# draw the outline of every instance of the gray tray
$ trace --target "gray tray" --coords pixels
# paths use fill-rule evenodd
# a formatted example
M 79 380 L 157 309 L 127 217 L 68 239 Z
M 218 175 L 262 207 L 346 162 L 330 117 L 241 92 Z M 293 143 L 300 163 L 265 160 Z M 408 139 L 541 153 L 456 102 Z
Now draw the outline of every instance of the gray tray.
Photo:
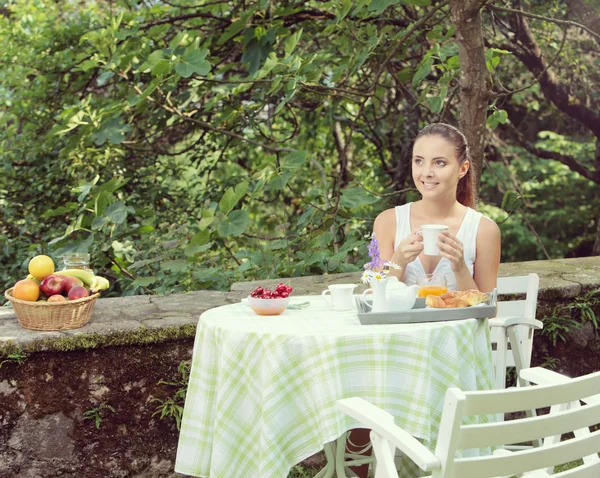
M 362 325 L 392 324 L 434 322 L 462 320 L 472 318 L 486 318 L 495 317 L 497 310 L 497 288 L 492 292 L 488 293 L 488 301 L 477 306 L 461 308 L 452 308 L 438 309 L 425 307 L 425 298 L 418 298 L 414 306 L 411 310 L 403 312 L 380 312 L 376 313 L 370 312 L 364 300 L 360 297 L 355 297 L 359 319 Z

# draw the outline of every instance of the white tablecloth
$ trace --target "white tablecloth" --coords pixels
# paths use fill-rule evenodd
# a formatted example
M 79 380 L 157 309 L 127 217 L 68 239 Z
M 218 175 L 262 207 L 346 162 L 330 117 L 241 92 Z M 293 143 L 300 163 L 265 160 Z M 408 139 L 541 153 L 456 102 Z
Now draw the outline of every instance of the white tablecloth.
M 180 436 L 175 471 L 189 475 L 216 478 L 286 478 L 292 466 L 322 449 L 324 444 L 338 438 L 343 432 L 358 426 L 357 422 L 334 409 L 335 400 L 359 395 L 392 413 L 400 426 L 429 444 L 435 443 L 445 392 L 448 387 L 458 387 L 464 390 L 492 389 L 493 378 L 487 319 L 477 319 L 419 324 L 361 326 L 356 312 L 332 312 L 320 296 L 293 297 L 293 303 L 311 300 L 310 306 L 303 310 L 286 310 L 281 316 L 259 317 L 244 303 L 220 307 L 207 311 L 200 317 L 194 346 L 193 359 Z

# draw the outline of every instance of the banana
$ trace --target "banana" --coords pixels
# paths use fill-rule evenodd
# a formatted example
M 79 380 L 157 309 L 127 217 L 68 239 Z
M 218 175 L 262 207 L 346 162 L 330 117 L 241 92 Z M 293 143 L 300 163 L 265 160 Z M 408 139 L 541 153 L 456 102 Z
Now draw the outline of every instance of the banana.
M 42 282 L 40 280 L 35 278 L 35 277 L 30 274 L 26 277 L 27 280 L 31 280 L 35 281 L 38 285 Z
M 86 271 L 82 269 L 65 269 L 67 270 L 57 271 L 53 274 L 71 276 L 79 278 L 83 282 L 85 286 L 89 288 L 94 280 L 96 276 L 92 272 Z
M 95 276 L 93 283 L 90 286 L 90 293 L 94 293 L 99 291 L 108 289 L 110 285 L 109 281 L 105 278 L 101 276 Z
M 66 269 L 68 270 L 58 271 L 54 274 L 62 275 L 71 276 L 79 278 L 90 291 L 92 293 L 108 289 L 110 285 L 109 280 L 101 276 L 97 276 L 91 272 L 80 269 Z

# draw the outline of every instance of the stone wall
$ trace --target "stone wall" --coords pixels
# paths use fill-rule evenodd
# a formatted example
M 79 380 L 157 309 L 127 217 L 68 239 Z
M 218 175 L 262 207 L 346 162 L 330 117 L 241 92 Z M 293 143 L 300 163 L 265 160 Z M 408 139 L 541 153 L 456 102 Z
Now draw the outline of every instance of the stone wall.
M 19 328 L 11 309 L 0 309 L 0 478 L 35 477 L 164 477 L 177 475 L 173 472 L 178 433 L 174 419 L 154 413 L 161 404 L 167 403 L 182 386 L 179 365 L 190 361 L 197 318 L 202 312 L 216 306 L 237 302 L 255 287 L 256 283 L 236 283 L 230 292 L 203 291 L 167 296 L 144 296 L 98 300 L 91 322 L 81 329 L 61 332 L 37 332 Z M 541 278 L 538 312 L 548 329 L 560 334 L 539 334 L 535 340 L 533 364 L 549 364 L 570 375 L 579 375 L 600 369 L 600 341 L 592 319 L 582 319 L 579 312 L 587 303 L 598 317 L 597 291 L 600 284 L 600 257 L 590 258 L 505 264 L 501 265 L 501 275 L 508 276 L 536 272 Z M 358 273 L 292 279 L 296 295 L 320 293 L 330 283 L 358 282 Z M 565 317 L 561 305 L 580 304 L 572 310 L 574 320 L 583 324 L 578 329 Z M 261 280 L 261 285 L 279 282 Z

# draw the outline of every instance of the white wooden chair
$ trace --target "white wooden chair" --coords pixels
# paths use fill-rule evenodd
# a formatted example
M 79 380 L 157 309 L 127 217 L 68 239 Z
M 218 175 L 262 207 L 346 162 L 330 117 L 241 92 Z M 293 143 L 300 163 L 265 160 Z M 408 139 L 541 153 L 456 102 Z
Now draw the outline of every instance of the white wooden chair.
M 413 460 L 417 466 L 434 478 L 506 478 L 514 476 L 526 478 L 542 478 L 550 476 L 545 469 L 595 455 L 596 459 L 552 476 L 556 478 L 598 478 L 600 474 L 600 463 L 597 459 L 600 448 L 600 430 L 590 432 L 589 428 L 600 423 L 600 402 L 589 403 L 574 409 L 561 410 L 551 414 L 508 421 L 464 426 L 462 418 L 471 416 L 508 413 L 530 409 L 536 409 L 584 400 L 600 392 L 600 371 L 586 376 L 555 384 L 499 390 L 466 392 L 453 388 L 447 390 L 435 453 L 430 451 L 422 443 L 394 424 L 392 415 L 358 397 L 341 400 L 336 403 L 337 408 L 357 420 L 363 427 L 371 429 L 371 437 L 377 462 L 375 478 L 397 478 L 398 474 L 394 462 L 394 452 L 396 448 Z M 558 436 L 584 428 L 588 428 L 588 434 L 530 449 L 514 452 L 501 448 L 492 455 L 464 458 L 456 458 L 456 451 L 530 441 L 549 436 Z
M 553 371 L 539 367 L 535 367 L 521 371 L 520 378 L 530 384 L 547 385 L 567 383 L 571 380 L 569 377 Z M 553 405 L 550 410 L 550 414 L 561 412 L 567 410 L 574 410 L 581 407 L 582 403 L 590 405 L 600 405 L 600 393 L 583 399 L 561 404 Z M 590 429 L 586 427 L 573 430 L 575 437 L 587 437 L 590 433 Z M 583 457 L 584 463 L 589 464 L 598 463 L 600 459 L 597 453 Z M 543 446 L 551 445 L 560 441 L 560 435 L 546 437 L 543 442 Z M 547 469 L 547 473 L 551 474 L 553 469 Z
M 535 318 L 536 314 L 539 279 L 538 275 L 533 273 L 526 276 L 510 277 L 500 277 L 497 282 L 498 296 L 510 294 L 525 294 L 525 299 L 510 301 L 498 300 L 498 312 L 496 318 L 489 319 L 491 330 L 492 355 L 495 372 L 495 389 L 505 389 L 507 369 L 511 367 L 516 367 L 517 378 L 520 371 L 530 366 L 533 342 L 534 330 L 539 330 L 543 328 L 543 323 Z

